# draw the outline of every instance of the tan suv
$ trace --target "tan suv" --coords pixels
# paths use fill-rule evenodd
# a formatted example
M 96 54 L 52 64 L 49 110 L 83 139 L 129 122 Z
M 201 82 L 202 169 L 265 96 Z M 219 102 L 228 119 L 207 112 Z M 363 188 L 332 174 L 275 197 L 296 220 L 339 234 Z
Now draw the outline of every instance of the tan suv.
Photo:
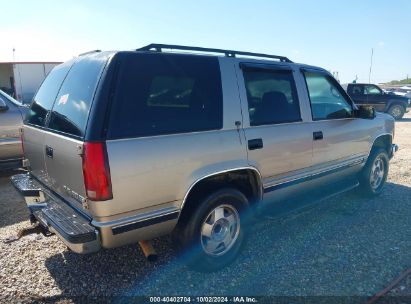
M 360 186 L 364 192 L 374 195 L 381 192 L 388 173 L 389 160 L 397 148 L 393 145 L 394 119 L 364 107 L 358 109 L 333 77 L 325 69 L 294 63 L 285 57 L 223 50 L 164 45 L 150 45 L 135 51 L 95 52 L 71 60 L 54 68 L 37 93 L 25 121 L 23 132 L 25 155 L 31 173 L 12 177 L 12 181 L 25 197 L 32 219 L 58 236 L 74 252 L 85 253 L 150 239 L 171 233 L 178 247 L 191 249 L 189 263 L 197 269 L 214 270 L 227 265 L 239 252 L 252 211 L 271 204 L 283 211 L 302 206 L 288 199 L 300 193 L 311 193 L 323 185 L 334 193 Z

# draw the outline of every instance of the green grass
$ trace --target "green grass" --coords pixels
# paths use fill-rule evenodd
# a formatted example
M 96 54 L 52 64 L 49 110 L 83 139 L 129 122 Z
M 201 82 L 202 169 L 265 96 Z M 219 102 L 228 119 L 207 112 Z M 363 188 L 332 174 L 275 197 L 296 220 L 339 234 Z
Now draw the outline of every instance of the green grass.
M 389 84 L 398 85 L 405 84 L 403 85 L 410 84 L 411 84 L 411 78 L 407 78 L 409 79 L 398 80 L 394 80 L 389 82 Z

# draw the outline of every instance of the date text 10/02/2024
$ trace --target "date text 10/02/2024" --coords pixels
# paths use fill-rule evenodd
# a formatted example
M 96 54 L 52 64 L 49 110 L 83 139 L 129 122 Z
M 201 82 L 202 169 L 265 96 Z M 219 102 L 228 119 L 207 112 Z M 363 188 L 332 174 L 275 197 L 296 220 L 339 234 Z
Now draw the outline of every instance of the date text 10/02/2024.
M 174 296 L 169 297 L 149 297 L 150 303 L 256 303 L 258 302 L 256 298 L 252 297 L 235 296 L 231 297 L 219 296 L 204 296 L 194 297 Z

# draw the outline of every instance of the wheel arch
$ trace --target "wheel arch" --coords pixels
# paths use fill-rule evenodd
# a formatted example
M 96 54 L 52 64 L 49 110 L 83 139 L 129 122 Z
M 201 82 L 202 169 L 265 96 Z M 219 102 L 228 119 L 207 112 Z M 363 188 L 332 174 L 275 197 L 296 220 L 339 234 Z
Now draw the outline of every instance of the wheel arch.
M 392 134 L 387 133 L 379 135 L 375 138 L 371 147 L 370 152 L 371 153 L 373 149 L 378 148 L 382 148 L 386 149 L 387 153 L 390 153 L 391 146 L 393 141 Z
M 391 106 L 395 105 L 399 105 L 405 108 L 403 109 L 406 109 L 406 103 L 401 101 L 402 100 L 391 99 L 387 101 L 386 107 L 386 111 L 388 111 Z
M 249 167 L 233 168 L 206 175 L 198 179 L 193 183 L 191 185 L 187 191 L 182 202 L 180 215 L 178 221 L 185 221 L 190 213 L 195 209 L 197 200 L 204 198 L 209 193 L 212 191 L 216 191 L 223 188 L 234 188 L 242 192 L 248 199 L 251 205 L 258 203 L 263 198 L 263 187 L 261 174 L 255 167 Z

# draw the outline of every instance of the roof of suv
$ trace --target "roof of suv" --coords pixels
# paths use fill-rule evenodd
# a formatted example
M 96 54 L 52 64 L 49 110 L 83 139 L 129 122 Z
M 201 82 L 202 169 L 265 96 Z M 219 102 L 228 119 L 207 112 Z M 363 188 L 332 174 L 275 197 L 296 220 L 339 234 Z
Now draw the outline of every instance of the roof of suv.
M 107 51 L 103 51 L 97 50 L 84 53 L 78 56 L 81 57 L 95 56 L 108 58 L 118 53 L 131 53 L 135 52 L 148 53 L 160 53 L 177 55 L 200 56 L 224 57 L 232 59 L 234 58 L 243 62 L 246 60 L 253 63 L 276 64 L 291 66 L 295 66 L 299 68 L 315 69 L 320 71 L 327 72 L 325 69 L 318 67 L 304 64 L 296 63 L 284 56 L 239 51 L 209 48 L 174 45 L 158 44 L 151 44 L 135 50 Z

